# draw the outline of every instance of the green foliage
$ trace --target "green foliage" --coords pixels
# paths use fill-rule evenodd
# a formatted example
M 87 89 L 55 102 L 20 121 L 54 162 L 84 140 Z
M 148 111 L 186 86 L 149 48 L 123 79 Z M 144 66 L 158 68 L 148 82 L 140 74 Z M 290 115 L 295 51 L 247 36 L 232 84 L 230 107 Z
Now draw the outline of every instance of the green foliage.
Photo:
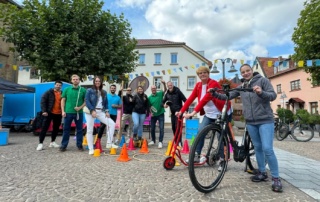
M 283 108 L 278 108 L 276 112 L 277 112 L 279 119 L 286 122 L 287 123 L 289 123 L 293 121 L 293 112 L 290 110 Z
M 0 35 L 5 41 L 14 43 L 15 49 L 20 55 L 34 66 L 41 70 L 40 73 L 44 80 L 54 80 L 59 79 L 69 81 L 72 74 L 78 74 L 82 79 L 87 75 L 120 75 L 134 71 L 135 67 L 135 62 L 138 58 L 137 53 L 133 51 L 135 48 L 136 40 L 129 37 L 132 30 L 128 21 L 124 19 L 124 15 L 116 16 L 107 11 L 102 10 L 103 3 L 98 0 L 53 0 L 47 1 L 29 0 L 23 2 L 23 9 L 19 9 L 9 4 L 0 4 L 0 19 L 5 24 L 0 29 Z M 118 82 L 125 77 L 119 77 Z
M 304 3 L 305 8 L 301 11 L 300 16 L 297 23 L 297 27 L 294 28 L 294 32 L 292 36 L 292 39 L 295 44 L 295 49 L 294 47 L 295 52 L 293 56 L 292 56 L 295 61 L 303 60 L 320 59 L 320 16 L 320 0 L 311 0 Z M 312 67 L 307 67 L 305 63 L 303 68 L 305 71 L 311 74 L 312 83 L 316 84 L 320 84 L 320 68 L 315 65 L 314 63 Z
M 309 117 L 310 115 L 308 111 L 304 109 L 299 109 L 296 111 L 296 115 L 293 117 L 296 119 L 298 118 L 295 116 L 298 115 L 301 117 L 301 122 L 304 123 L 308 123 Z
M 320 115 L 318 114 L 311 114 L 308 119 L 308 123 L 313 124 L 311 125 L 320 124 Z

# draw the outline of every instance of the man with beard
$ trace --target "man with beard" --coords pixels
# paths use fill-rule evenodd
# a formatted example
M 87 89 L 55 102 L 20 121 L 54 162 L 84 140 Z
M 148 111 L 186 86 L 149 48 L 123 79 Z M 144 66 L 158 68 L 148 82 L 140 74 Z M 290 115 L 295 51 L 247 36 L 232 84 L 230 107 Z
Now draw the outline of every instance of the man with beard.
M 127 121 L 129 122 L 129 126 L 127 130 L 127 133 L 130 138 L 132 134 L 133 125 L 132 114 L 132 112 L 134 107 L 133 98 L 132 94 L 131 93 L 132 90 L 129 86 L 126 91 L 126 96 L 125 94 L 122 98 L 123 104 L 123 113 L 121 119 L 121 126 L 117 137 L 119 141 L 120 140 L 122 133 L 123 129 L 124 130 L 126 122 Z M 122 92 L 122 87 L 118 94 L 121 98 Z
M 70 132 L 72 121 L 74 121 L 76 125 L 76 144 L 79 150 L 79 151 L 83 151 L 82 140 L 83 142 L 82 126 L 83 128 L 83 108 L 85 105 L 85 101 L 86 89 L 79 85 L 80 81 L 80 77 L 75 74 L 71 76 L 71 81 L 73 85 L 68 87 L 64 90 L 62 94 L 61 105 L 62 117 L 64 117 L 63 135 L 61 144 L 60 151 L 65 152 L 68 145 L 70 136 Z
M 176 130 L 176 125 L 177 121 L 176 112 L 179 112 L 182 107 L 183 102 L 187 101 L 185 96 L 180 90 L 178 87 L 174 86 L 172 82 L 170 80 L 167 84 L 168 89 L 163 99 L 163 102 L 164 108 L 168 108 L 168 106 L 169 106 L 171 113 L 171 121 L 173 134 L 175 134 Z M 182 138 L 179 140 L 180 144 L 181 146 L 182 144 Z

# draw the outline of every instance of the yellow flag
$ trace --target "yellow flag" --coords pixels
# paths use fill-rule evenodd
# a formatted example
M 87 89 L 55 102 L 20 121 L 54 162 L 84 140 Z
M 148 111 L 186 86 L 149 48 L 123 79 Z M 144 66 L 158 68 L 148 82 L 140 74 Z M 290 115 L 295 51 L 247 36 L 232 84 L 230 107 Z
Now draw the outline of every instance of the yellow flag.
M 129 76 L 129 74 L 125 74 L 125 78 L 128 78 Z
M 244 60 L 242 58 L 240 61 L 241 65 L 245 64 L 244 63 Z
M 299 62 L 298 60 L 298 67 L 303 67 L 304 65 L 304 61 L 300 60 Z
M 17 70 L 17 65 L 13 65 L 13 70 Z
M 268 61 L 267 65 L 268 63 L 268 67 L 272 67 L 272 61 Z
M 149 73 L 147 72 L 146 71 L 146 76 L 149 77 Z
M 168 74 L 171 74 L 171 69 L 166 70 L 168 71 Z
M 193 65 L 191 65 L 191 68 L 194 69 L 196 67 Z
M 214 61 L 215 65 L 218 61 L 218 59 L 214 60 Z

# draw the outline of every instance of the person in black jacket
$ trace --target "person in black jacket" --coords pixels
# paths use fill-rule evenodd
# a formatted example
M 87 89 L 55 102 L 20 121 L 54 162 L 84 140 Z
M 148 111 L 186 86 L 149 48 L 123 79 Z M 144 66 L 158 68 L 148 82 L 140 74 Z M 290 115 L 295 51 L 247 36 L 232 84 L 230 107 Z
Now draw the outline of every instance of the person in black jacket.
M 179 112 L 182 107 L 184 101 L 185 102 L 186 101 L 186 97 L 185 96 L 180 90 L 178 87 L 174 86 L 172 82 L 170 80 L 167 84 L 168 89 L 163 99 L 163 104 L 164 108 L 168 108 L 169 106 L 171 113 L 171 121 L 173 134 L 175 134 L 176 130 L 177 121 L 176 112 Z M 180 144 L 182 145 L 182 137 L 180 140 Z
M 147 95 L 144 92 L 144 91 L 143 87 L 139 86 L 137 89 L 137 95 L 136 93 L 133 97 L 134 109 L 133 107 L 132 118 L 134 123 L 133 132 L 135 141 L 136 140 L 141 140 L 142 138 L 143 128 L 143 124 L 146 117 L 147 116 L 149 115 L 149 103 Z
M 129 121 L 129 126 L 127 130 L 127 133 L 130 138 L 132 134 L 133 125 L 132 114 L 132 112 L 134 107 L 133 98 L 132 94 L 131 93 L 132 90 L 129 86 L 126 91 L 126 95 L 122 96 L 123 109 L 123 113 L 121 119 L 121 126 L 118 135 L 118 139 L 119 141 L 127 121 Z M 119 96 L 121 97 L 122 93 L 122 87 L 118 95 Z
M 42 126 L 41 131 L 39 137 L 39 143 L 36 150 L 40 152 L 43 148 L 43 142 L 45 138 L 47 132 L 50 125 L 51 121 L 53 122 L 52 127 L 53 129 L 51 135 L 51 142 L 49 146 L 49 147 L 53 147 L 56 148 L 60 147 L 55 141 L 57 135 L 60 127 L 62 118 L 61 104 L 61 100 L 62 90 L 61 92 L 62 82 L 60 81 L 56 81 L 55 84 L 54 88 L 50 89 L 43 94 L 41 100 L 41 104 L 42 118 L 43 116 L 42 122 Z

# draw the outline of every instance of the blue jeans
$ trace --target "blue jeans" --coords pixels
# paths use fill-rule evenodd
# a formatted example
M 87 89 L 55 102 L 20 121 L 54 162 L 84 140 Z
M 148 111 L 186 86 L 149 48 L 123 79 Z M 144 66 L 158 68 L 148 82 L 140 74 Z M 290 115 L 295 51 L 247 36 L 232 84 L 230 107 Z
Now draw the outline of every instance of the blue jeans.
M 163 141 L 164 133 L 164 114 L 163 114 L 156 116 L 152 116 L 151 119 L 151 133 L 152 141 L 156 142 L 155 139 L 156 139 L 155 134 L 155 130 L 157 120 L 159 123 L 160 134 L 159 137 L 159 142 L 162 142 Z
M 255 152 L 256 158 L 260 172 L 266 172 L 265 161 L 265 157 L 269 166 L 272 177 L 277 178 L 279 177 L 278 162 L 273 149 L 274 129 L 274 123 L 265 123 L 267 124 L 251 125 L 247 125 L 247 127 L 248 131 L 253 143 Z
M 216 120 L 217 119 L 213 119 L 206 117 L 208 116 L 204 116 L 202 121 L 199 126 L 198 131 L 198 135 L 199 133 L 202 129 L 210 124 L 215 122 Z M 206 135 L 202 136 L 199 142 L 199 144 L 197 144 L 196 152 L 200 155 L 203 147 L 204 145 L 205 136 Z M 220 158 L 224 158 L 224 148 L 222 144 L 219 150 L 219 154 Z M 220 137 L 219 135 L 218 138 Z
M 132 115 L 132 119 L 134 124 L 133 129 L 133 134 L 137 134 L 139 136 L 137 137 L 142 137 L 143 129 L 143 125 L 146 115 L 147 114 L 139 114 L 135 112 L 133 112 Z
M 69 141 L 70 136 L 70 132 L 72 121 L 74 121 L 76 125 L 76 144 L 78 148 L 82 148 L 83 136 L 83 131 L 82 133 L 83 127 L 83 113 L 79 113 L 79 118 L 77 121 L 77 114 L 75 113 L 66 113 L 66 117 L 64 119 L 63 131 L 63 135 L 61 144 L 61 148 L 67 148 Z

